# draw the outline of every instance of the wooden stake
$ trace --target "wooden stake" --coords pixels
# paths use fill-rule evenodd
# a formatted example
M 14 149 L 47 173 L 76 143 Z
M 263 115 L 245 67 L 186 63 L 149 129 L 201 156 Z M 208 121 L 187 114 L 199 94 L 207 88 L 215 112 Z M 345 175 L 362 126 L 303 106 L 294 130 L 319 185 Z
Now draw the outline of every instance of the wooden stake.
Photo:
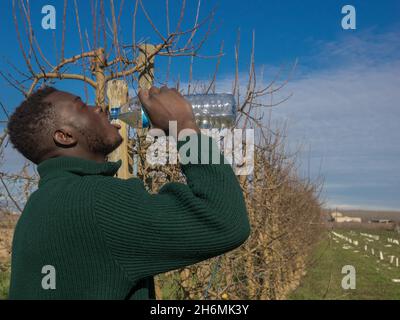
M 139 46 L 140 53 L 138 57 L 138 65 L 143 65 L 143 68 L 139 72 L 139 88 L 146 89 L 150 89 L 153 84 L 154 78 L 154 56 L 149 59 L 148 57 L 154 53 L 157 48 L 153 45 L 149 44 L 146 44 Z M 139 157 L 135 157 L 133 164 L 134 168 L 133 171 L 140 177 L 146 177 L 147 165 L 146 161 L 142 162 L 139 161 Z M 138 141 L 136 143 L 143 141 L 147 133 L 147 129 L 143 128 L 137 128 Z M 157 299 L 162 299 L 162 291 L 158 280 L 156 277 L 155 282 L 155 293 Z
M 157 48 L 153 45 L 149 44 L 139 45 L 139 50 L 140 52 L 138 58 L 138 65 L 144 66 L 139 71 L 139 78 L 138 80 L 139 88 L 146 89 L 150 89 L 153 84 L 154 78 L 154 56 L 147 58 L 154 53 Z M 133 170 L 136 176 L 143 178 L 146 174 L 146 168 L 147 166 L 146 161 L 140 161 L 140 155 L 134 158 L 133 165 L 134 166 Z M 147 128 L 137 128 L 138 141 L 135 142 L 139 145 L 137 149 L 140 150 L 140 143 L 145 140 L 145 136 L 147 135 Z
M 108 161 L 116 161 L 120 159 L 122 160 L 122 164 L 120 168 L 117 173 L 117 177 L 123 179 L 127 179 L 133 176 L 129 169 L 129 165 L 128 142 L 128 125 L 120 120 L 115 120 L 120 126 L 121 124 L 121 129 L 118 131 L 124 140 L 120 146 L 108 156 Z M 128 101 L 128 87 L 127 83 L 123 80 L 110 80 L 107 84 L 107 95 L 109 104 L 109 108 L 125 105 Z
M 138 57 L 138 65 L 143 65 L 143 67 L 140 71 L 139 78 L 139 88 L 149 89 L 152 85 L 154 80 L 154 56 L 149 59 L 148 57 L 154 53 L 157 48 L 153 45 L 149 44 L 145 44 L 139 46 L 140 53 Z

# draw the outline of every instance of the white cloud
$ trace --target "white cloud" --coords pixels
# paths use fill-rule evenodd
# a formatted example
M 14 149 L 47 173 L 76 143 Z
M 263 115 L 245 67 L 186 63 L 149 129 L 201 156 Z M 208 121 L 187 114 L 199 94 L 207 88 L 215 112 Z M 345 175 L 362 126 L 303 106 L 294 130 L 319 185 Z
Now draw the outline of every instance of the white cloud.
M 369 33 L 344 38 L 337 42 L 317 43 L 318 52 L 315 56 L 304 59 L 309 65 L 305 67 L 300 63 L 298 75 L 282 92 L 275 97 L 275 101 L 293 92 L 293 97 L 286 103 L 274 109 L 273 120 L 288 121 L 288 136 L 289 144 L 293 150 L 301 144 L 306 145 L 303 155 L 303 163 L 307 164 L 307 159 L 310 155 L 311 176 L 318 176 L 321 163 L 321 172 L 326 180 L 325 197 L 327 202 L 336 205 L 376 208 L 400 208 L 400 41 L 400 33 L 392 33 L 376 35 Z M 219 83 L 219 88 L 229 88 L 233 77 L 227 77 Z M 314 70 L 310 61 L 315 61 Z M 304 165 L 302 171 L 307 171 Z
M 338 40 L 326 42 L 320 41 L 315 42 L 315 49 L 316 53 L 308 58 L 308 62 L 312 61 L 313 64 L 322 65 L 353 65 L 368 66 L 381 65 L 384 60 L 395 60 L 399 58 L 400 44 L 400 31 L 392 31 L 384 33 L 380 33 L 376 30 L 371 28 L 363 31 L 359 31 L 352 33 L 344 32 Z
M 368 35 L 367 40 L 360 38 L 350 38 L 341 43 L 330 43 L 325 47 L 333 51 L 326 50 L 322 52 L 326 59 L 341 57 L 343 64 L 334 63 L 334 67 L 330 66 L 324 69 L 306 74 L 292 82 L 288 88 L 295 94 L 290 101 L 275 111 L 276 116 L 289 119 L 289 135 L 292 143 L 307 142 L 311 148 L 312 163 L 317 164 L 323 159 L 323 173 L 326 178 L 326 198 L 334 200 L 336 205 L 376 208 L 400 208 L 400 114 L 400 57 L 393 57 L 393 47 L 399 48 L 398 41 L 395 45 L 391 42 L 399 39 L 399 34 L 390 34 L 375 37 Z M 334 189 L 331 184 L 337 184 Z
M 349 210 L 358 210 L 387 211 L 396 211 L 400 208 L 396 207 L 390 207 L 379 205 L 380 206 L 369 205 L 365 203 L 351 204 L 340 203 L 332 202 L 327 202 L 324 207 L 327 209 Z

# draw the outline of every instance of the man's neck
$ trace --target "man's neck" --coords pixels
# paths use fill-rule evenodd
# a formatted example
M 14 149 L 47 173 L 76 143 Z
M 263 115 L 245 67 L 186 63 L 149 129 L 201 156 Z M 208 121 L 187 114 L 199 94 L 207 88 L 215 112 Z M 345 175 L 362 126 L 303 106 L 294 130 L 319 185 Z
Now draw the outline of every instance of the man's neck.
M 103 163 L 106 162 L 106 157 L 102 154 L 91 153 L 85 152 L 71 152 L 71 150 L 68 151 L 70 152 L 57 152 L 51 153 L 45 156 L 40 162 L 44 161 L 48 159 L 53 158 L 64 156 L 75 157 L 94 161 L 99 163 Z

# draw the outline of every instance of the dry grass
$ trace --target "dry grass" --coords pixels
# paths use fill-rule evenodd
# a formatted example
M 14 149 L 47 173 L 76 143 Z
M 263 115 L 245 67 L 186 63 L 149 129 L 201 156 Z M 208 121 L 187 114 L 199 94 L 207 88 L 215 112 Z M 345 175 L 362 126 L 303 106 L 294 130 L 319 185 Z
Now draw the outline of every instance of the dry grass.
M 9 284 L 10 268 L 11 249 L 12 243 L 12 238 L 15 226 L 19 216 L 3 212 L 0 212 L 0 299 L 3 299 L 7 297 Z
M 208 260 L 193 266 L 156 277 L 156 289 L 158 298 L 171 299 L 283 299 L 296 288 L 305 270 L 305 262 L 313 244 L 317 242 L 323 226 L 321 208 L 318 198 L 320 185 L 299 178 L 296 172 L 295 159 L 288 156 L 284 148 L 284 142 L 279 134 L 270 135 L 257 146 L 255 154 L 255 170 L 253 175 L 240 177 L 239 180 L 244 193 L 252 229 L 251 236 L 243 246 L 220 257 Z M 145 131 L 133 142 L 140 160 L 139 176 L 145 183 L 150 192 L 155 192 L 167 181 L 185 181 L 177 166 L 166 165 L 155 167 L 149 166 L 145 159 L 147 146 L 144 137 Z
M 11 252 L 12 238 L 14 229 L 19 216 L 14 214 L 4 213 L 6 212 L 0 212 L 0 263 L 8 263 L 10 259 Z

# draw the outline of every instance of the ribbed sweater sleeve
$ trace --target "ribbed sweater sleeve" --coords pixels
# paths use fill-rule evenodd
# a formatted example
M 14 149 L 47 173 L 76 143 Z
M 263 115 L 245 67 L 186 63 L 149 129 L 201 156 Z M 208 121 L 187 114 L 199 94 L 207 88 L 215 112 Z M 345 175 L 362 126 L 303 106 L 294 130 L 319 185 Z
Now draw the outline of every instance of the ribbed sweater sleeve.
M 131 279 L 136 280 L 193 264 L 229 251 L 241 245 L 249 237 L 250 227 L 242 191 L 230 165 L 223 163 L 223 156 L 218 152 L 221 164 L 199 164 L 189 163 L 180 166 L 187 179 L 187 184 L 173 182 L 165 184 L 156 195 L 148 193 L 140 179 L 132 178 L 125 180 L 112 177 L 103 177 L 97 180 L 96 192 L 95 217 L 110 253 Z M 211 157 L 214 139 L 198 134 L 199 146 L 198 160 L 205 156 Z M 209 151 L 203 150 L 200 141 L 201 136 L 207 140 L 209 144 Z M 178 148 L 182 148 L 182 143 L 178 143 Z

